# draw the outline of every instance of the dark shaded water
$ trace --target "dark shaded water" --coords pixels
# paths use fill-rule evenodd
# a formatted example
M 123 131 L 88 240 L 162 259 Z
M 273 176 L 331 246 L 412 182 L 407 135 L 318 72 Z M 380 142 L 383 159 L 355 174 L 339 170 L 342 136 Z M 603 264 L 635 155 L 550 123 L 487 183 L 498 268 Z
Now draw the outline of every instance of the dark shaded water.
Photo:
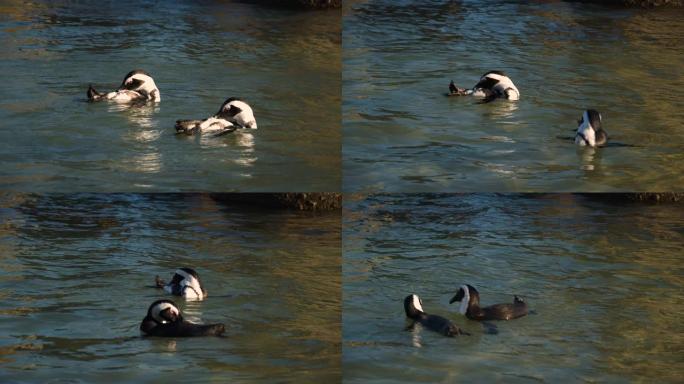
M 0 97 L 0 160 L 2 167 L 2 188 L 29 191 L 169 191 L 305 191 L 340 190 L 340 12 L 302 12 L 268 8 L 236 2 L 143 2 L 127 1 L 80 3 L 68 2 L 5 2 L 0 8 L 0 72 L 4 73 Z M 175 136 L 175 119 L 207 117 L 216 112 L 224 100 L 232 96 L 242 97 L 253 106 L 259 130 L 210 139 Z M 161 103 L 143 108 L 124 108 L 103 103 L 87 104 L 84 95 L 90 82 L 102 91 L 115 89 L 128 71 L 140 67 L 151 73 L 161 92 Z
M 378 195 L 346 202 L 343 236 L 343 361 L 345 382 L 663 382 L 680 382 L 684 368 L 680 353 L 684 347 L 683 257 L 684 235 L 684 212 L 681 205 L 614 204 L 570 195 L 477 195 Z M 480 324 L 466 319 L 448 301 L 464 282 L 479 288 L 483 305 L 511 301 L 514 293 L 523 296 L 536 313 L 510 322 L 497 322 L 498 335 L 485 334 Z M 407 332 L 402 299 L 411 292 L 421 295 L 426 312 L 445 315 L 473 335 L 449 339 L 426 330 Z
M 299 382 L 338 382 L 340 378 L 340 213 L 320 215 L 286 211 L 264 210 L 222 203 L 206 195 L 97 195 L 63 196 L 5 195 L 0 200 L 0 382 L 45 382 L 55 379 L 88 382 L 238 382 L 246 380 L 270 382 L 279 377 Z M 150 287 L 156 274 L 168 278 L 178 266 L 195 266 L 210 294 L 203 303 L 175 300 L 190 320 L 227 323 L 226 338 L 165 339 L 140 337 L 138 327 L 150 303 L 159 298 L 174 298 Z
M 357 1 L 347 1 L 343 21 L 343 128 L 344 190 L 404 192 L 415 191 L 609 191 L 680 190 L 684 184 L 684 130 L 684 100 L 680 91 L 684 86 L 684 50 L 673 48 L 683 46 L 684 10 L 624 9 L 558 1 L 532 2 L 496 1 Z M 471 98 L 444 97 L 450 80 L 462 87 L 472 87 L 483 73 L 491 69 L 506 70 L 522 93 L 520 102 L 496 102 L 485 105 L 475 104 Z M 570 139 L 584 108 L 597 108 L 603 115 L 605 127 L 615 146 L 596 150 L 575 148 Z

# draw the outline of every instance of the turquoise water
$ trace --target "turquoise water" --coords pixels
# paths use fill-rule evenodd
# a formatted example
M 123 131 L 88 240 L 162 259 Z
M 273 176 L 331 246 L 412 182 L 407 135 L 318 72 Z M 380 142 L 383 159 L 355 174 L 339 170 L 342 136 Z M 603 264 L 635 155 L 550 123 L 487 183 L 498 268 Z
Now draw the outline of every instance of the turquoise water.
M 553 1 L 537 2 L 491 1 L 357 1 L 347 1 L 343 18 L 343 135 L 344 187 L 346 191 L 386 192 L 537 191 L 652 191 L 681 190 L 683 185 L 684 101 L 680 93 L 684 85 L 684 50 L 673 48 L 683 46 L 684 12 L 680 9 L 651 10 L 605 7 L 576 2 Z M 466 97 L 445 97 L 450 79 L 461 87 L 471 87 L 488 70 L 502 70 L 508 73 L 521 93 L 520 102 L 497 101 L 483 106 Z M 585 108 L 599 109 L 612 144 L 608 148 L 578 150 L 570 139 Z
M 306 12 L 270 8 L 238 2 L 139 2 L 126 0 L 114 2 L 5 2 L 0 7 L 0 70 L 4 75 L 0 98 L 0 160 L 3 166 L 1 188 L 21 191 L 150 192 L 196 191 L 307 191 L 340 190 L 340 11 Z M 259 130 L 216 138 L 176 136 L 174 126 L 176 119 L 202 119 L 214 114 L 228 97 L 242 97 L 253 107 Z M 90 82 L 100 91 L 114 90 L 131 69 L 142 68 L 152 75 L 161 93 L 161 104 L 139 108 L 129 108 L 103 103 L 88 104 L 85 95 Z
M 600 199 L 569 195 L 394 195 L 349 198 L 345 203 L 343 240 L 343 372 L 346 383 L 444 382 L 680 382 L 684 366 L 680 353 L 684 345 L 684 304 L 681 299 L 683 280 L 684 211 L 680 205 L 621 204 Z M 484 305 L 511 301 L 514 293 L 524 298 L 535 314 L 507 322 L 496 322 L 498 335 L 486 334 L 480 323 L 467 320 L 449 300 L 464 282 L 477 287 Z M 473 335 L 449 338 L 425 330 L 407 331 L 402 299 L 411 292 L 422 296 L 425 311 L 447 317 Z
M 271 382 L 279 377 L 301 382 L 339 382 L 340 376 L 340 212 L 323 215 L 264 209 L 226 202 L 224 196 L 204 195 L 119 195 L 115 194 L 35 196 L 37 195 L 2 195 L 0 207 L 0 382 L 243 382 Z M 225 322 L 227 330 L 224 338 L 213 337 L 177 339 L 140 337 L 139 326 L 150 304 L 161 297 L 175 300 L 190 321 Z M 209 294 L 202 303 L 184 302 L 151 287 L 156 274 L 168 279 L 178 266 L 192 266 L 198 271 Z

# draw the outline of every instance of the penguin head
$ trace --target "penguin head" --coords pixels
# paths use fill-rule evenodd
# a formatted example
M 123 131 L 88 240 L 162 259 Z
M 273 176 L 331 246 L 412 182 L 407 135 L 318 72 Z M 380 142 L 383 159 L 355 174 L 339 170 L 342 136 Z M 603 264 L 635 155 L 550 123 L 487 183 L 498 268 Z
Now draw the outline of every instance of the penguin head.
M 464 314 L 467 312 L 468 308 L 471 304 L 475 304 L 479 305 L 479 294 L 477 290 L 472 286 L 468 284 L 463 284 L 449 302 L 451 304 L 455 302 L 460 302 L 459 313 Z
M 511 100 L 519 100 L 520 96 L 518 90 L 510 87 L 504 90 L 504 94 L 506 99 Z
M 176 304 L 172 301 L 168 300 L 158 300 L 150 305 L 148 309 L 148 316 L 156 322 L 160 324 L 173 323 L 183 320 L 179 309 Z
M 575 138 L 575 143 L 581 146 L 586 146 L 595 147 L 601 141 L 597 139 L 597 132 L 601 131 L 602 127 L 601 123 L 602 119 L 601 114 L 597 111 L 593 109 L 584 110 L 582 117 L 578 122 L 578 127 Z
M 257 129 L 257 124 L 251 107 L 245 102 L 237 98 L 231 97 L 224 102 L 218 112 L 216 117 L 225 119 L 231 122 L 239 125 L 244 128 Z
M 133 70 L 126 75 L 119 89 L 120 90 L 125 90 L 135 91 L 145 95 L 150 99 L 157 101 L 160 101 L 160 93 L 153 79 L 149 74 L 142 70 Z
M 422 300 L 416 294 L 411 294 L 405 298 L 404 302 L 404 306 L 406 314 L 406 316 L 410 318 L 414 318 L 424 312 L 422 308 Z
M 196 299 L 201 300 L 207 295 L 201 283 L 198 273 L 193 269 L 184 267 L 176 270 L 170 284 L 178 286 L 182 296 L 191 299 Z

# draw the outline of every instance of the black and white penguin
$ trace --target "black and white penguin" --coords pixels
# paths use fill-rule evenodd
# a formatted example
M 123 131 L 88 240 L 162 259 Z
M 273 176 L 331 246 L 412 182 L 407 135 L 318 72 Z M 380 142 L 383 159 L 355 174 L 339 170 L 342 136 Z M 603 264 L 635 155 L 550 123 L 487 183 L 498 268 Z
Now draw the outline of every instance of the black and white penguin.
M 251 107 L 244 101 L 237 98 L 231 97 L 222 104 L 219 110 L 215 115 L 203 120 L 177 120 L 175 126 L 177 133 L 184 133 L 190 135 L 196 133 L 212 133 L 221 134 L 231 132 L 239 128 L 257 129 L 257 124 Z
M 519 296 L 514 296 L 514 300 L 512 304 L 497 304 L 482 308 L 480 307 L 479 292 L 472 286 L 467 284 L 461 286 L 455 296 L 451 299 L 449 303 L 460 302 L 459 312 L 472 320 L 482 321 L 483 320 L 508 320 L 518 318 L 527 315 L 528 311 L 527 305 Z
M 417 295 L 411 294 L 405 298 L 404 305 L 406 316 L 415 322 L 419 323 L 426 328 L 444 335 L 450 337 L 461 335 L 470 335 L 463 331 L 450 321 L 443 317 L 435 315 L 430 315 L 425 313 L 422 308 L 422 301 Z
M 160 102 L 160 93 L 153 79 L 149 74 L 142 70 L 133 70 L 126 75 L 119 88 L 115 91 L 104 93 L 97 92 L 94 87 L 90 85 L 87 92 L 88 101 L 93 101 L 110 100 L 116 102 L 123 103 L 139 101 L 149 101 Z
M 600 113 L 593 109 L 588 109 L 583 112 L 583 116 L 578 122 L 578 127 L 575 138 L 575 144 L 582 146 L 588 146 L 593 147 L 605 145 L 608 139 L 606 131 L 602 127 L 602 118 Z
M 225 332 L 225 325 L 221 323 L 213 324 L 198 324 L 189 322 L 184 320 L 178 307 L 173 301 L 167 300 L 158 300 L 151 304 L 149 308 L 146 317 L 141 321 L 140 329 L 143 333 L 150 336 L 173 337 L 215 336 L 218 336 Z
M 482 98 L 484 102 L 488 102 L 498 98 L 502 98 L 510 100 L 519 100 L 520 94 L 517 88 L 509 77 L 503 71 L 489 71 L 482 76 L 477 84 L 471 89 L 457 88 L 452 80 L 449 86 L 449 96 L 467 95 Z
M 187 300 L 202 300 L 208 295 L 202 284 L 198 274 L 193 268 L 178 268 L 175 272 L 170 282 L 166 283 L 158 276 L 156 276 L 155 281 L 157 287 L 163 289 L 168 293 L 173 295 L 180 296 Z

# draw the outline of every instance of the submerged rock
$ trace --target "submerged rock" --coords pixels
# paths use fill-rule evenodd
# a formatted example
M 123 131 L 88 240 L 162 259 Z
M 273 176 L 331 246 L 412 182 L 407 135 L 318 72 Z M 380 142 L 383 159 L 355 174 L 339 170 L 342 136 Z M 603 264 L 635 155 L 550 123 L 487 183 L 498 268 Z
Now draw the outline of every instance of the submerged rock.
M 312 193 L 241 193 L 211 194 L 212 199 L 225 203 L 246 203 L 264 207 L 294 209 L 302 211 L 328 211 L 341 209 L 342 203 L 342 197 L 341 193 L 331 192 L 314 192 Z
M 342 0 L 252 0 L 255 2 L 268 5 L 280 7 L 298 8 L 311 9 L 320 9 L 337 8 L 341 8 Z
M 684 5 L 684 0 L 592 0 L 581 0 L 584 2 L 588 2 L 600 4 L 605 4 L 631 6 L 637 6 L 647 8 L 651 8 L 663 6 L 667 6 L 680 7 Z
M 684 193 L 666 192 L 661 193 L 582 193 L 583 196 L 596 200 L 616 202 L 626 201 L 637 202 L 664 203 L 671 203 L 684 202 Z

